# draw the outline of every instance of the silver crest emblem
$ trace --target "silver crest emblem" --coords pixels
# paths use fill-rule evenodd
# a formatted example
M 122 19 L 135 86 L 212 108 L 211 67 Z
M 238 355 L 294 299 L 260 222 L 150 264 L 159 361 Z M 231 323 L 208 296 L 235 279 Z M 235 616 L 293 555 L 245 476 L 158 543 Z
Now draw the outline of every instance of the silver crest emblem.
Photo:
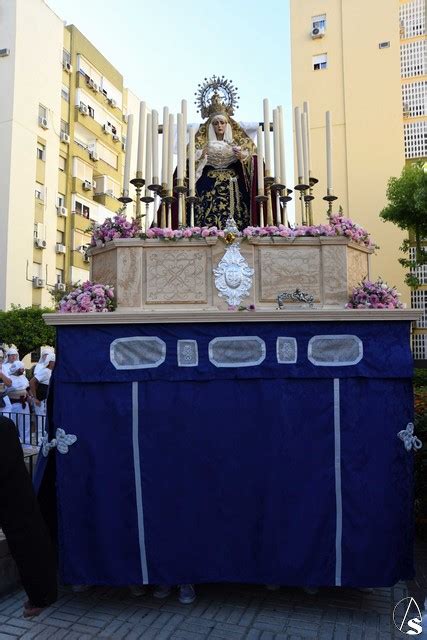
M 229 305 L 236 306 L 248 295 L 252 285 L 252 279 L 254 272 L 240 252 L 239 240 L 236 234 L 236 240 L 227 247 L 224 255 L 213 272 L 215 276 L 215 285 L 218 291 L 218 295 L 226 299 Z M 233 220 L 230 217 L 227 221 L 227 227 L 224 232 L 236 233 L 237 229 Z

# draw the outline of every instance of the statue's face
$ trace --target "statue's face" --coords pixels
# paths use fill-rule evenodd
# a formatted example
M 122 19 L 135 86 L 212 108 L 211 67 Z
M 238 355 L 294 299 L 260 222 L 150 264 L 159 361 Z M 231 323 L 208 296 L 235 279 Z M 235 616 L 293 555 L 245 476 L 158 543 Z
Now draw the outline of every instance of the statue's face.
M 217 139 L 223 139 L 227 122 L 225 118 L 221 116 L 217 116 L 213 119 L 212 123 Z

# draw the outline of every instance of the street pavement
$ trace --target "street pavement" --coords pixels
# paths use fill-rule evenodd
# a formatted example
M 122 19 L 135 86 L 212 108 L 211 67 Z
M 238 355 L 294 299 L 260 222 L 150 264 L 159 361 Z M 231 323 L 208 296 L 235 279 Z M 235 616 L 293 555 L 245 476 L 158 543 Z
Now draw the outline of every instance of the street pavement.
M 114 640 L 296 640 L 314 639 L 323 640 L 387 640 L 404 637 L 393 625 L 392 612 L 396 603 L 408 594 L 408 585 L 400 583 L 391 588 L 376 589 L 373 593 L 363 593 L 357 590 L 342 588 L 322 588 L 317 595 L 308 595 L 300 589 L 284 587 L 277 591 L 268 591 L 264 586 L 231 584 L 201 585 L 197 587 L 198 599 L 191 605 L 180 605 L 176 591 L 166 600 L 157 600 L 149 593 L 137 598 L 131 595 L 128 589 L 92 588 L 86 592 L 77 594 L 63 588 L 57 603 L 32 620 L 22 619 L 22 607 L 26 598 L 23 591 L 19 590 L 0 599 L 0 640 L 28 639 L 47 640 L 89 640 L 93 638 L 110 638 Z

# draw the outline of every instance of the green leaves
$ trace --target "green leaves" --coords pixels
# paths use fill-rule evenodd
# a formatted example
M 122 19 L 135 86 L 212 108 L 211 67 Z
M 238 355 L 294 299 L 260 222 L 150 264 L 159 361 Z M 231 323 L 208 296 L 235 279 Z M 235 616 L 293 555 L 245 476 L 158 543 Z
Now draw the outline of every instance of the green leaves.
M 10 311 L 0 311 L 0 343 L 11 344 L 15 344 L 19 352 L 20 358 L 44 345 L 55 345 L 55 340 L 56 332 L 54 327 L 47 326 L 41 316 L 46 313 L 52 313 L 53 309 L 45 308 L 27 307 L 23 308 L 19 306 L 13 305 Z

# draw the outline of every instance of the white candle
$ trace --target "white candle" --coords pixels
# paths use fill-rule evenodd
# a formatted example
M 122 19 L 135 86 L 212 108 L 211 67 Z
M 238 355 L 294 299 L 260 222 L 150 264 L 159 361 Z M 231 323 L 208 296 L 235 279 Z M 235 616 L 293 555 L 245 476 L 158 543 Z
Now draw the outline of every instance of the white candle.
M 305 185 L 309 185 L 308 155 L 307 132 L 307 120 L 306 113 L 303 112 L 301 115 L 302 142 L 303 162 L 303 180 Z
M 327 170 L 327 188 L 330 193 L 333 193 L 333 176 L 332 153 L 332 140 L 331 117 L 331 112 L 327 110 L 326 115 L 326 148 Z
M 181 104 L 181 111 L 183 119 L 183 141 L 182 139 L 183 153 L 182 155 L 183 159 L 183 173 L 185 178 L 186 155 L 187 153 L 187 129 L 188 125 L 187 108 L 187 101 L 184 99 L 182 99 Z
M 195 193 L 195 135 L 196 131 L 195 127 L 190 127 L 189 134 L 189 195 L 194 197 Z
M 303 104 L 303 111 L 306 115 L 307 123 L 307 150 L 308 166 L 308 170 L 310 176 L 311 170 L 311 136 L 310 119 L 310 115 L 309 104 L 306 100 Z
M 152 176 L 155 180 L 156 183 L 158 183 L 159 177 L 158 151 L 158 112 L 155 110 L 153 110 L 151 116 L 152 114 Z
M 162 185 L 167 184 L 168 160 L 169 124 L 169 111 L 168 107 L 163 107 L 163 123 L 162 146 L 162 160 L 161 181 Z
M 177 116 L 177 180 L 182 181 L 184 177 L 184 136 L 183 117 L 183 113 L 178 113 Z
M 173 183 L 174 161 L 174 115 L 169 113 L 168 136 L 168 146 L 167 148 L 168 152 L 167 163 L 167 191 L 172 194 L 173 190 Z
M 270 118 L 269 103 L 268 99 L 264 99 L 263 102 L 264 134 L 265 150 L 265 170 L 268 176 L 271 174 L 270 146 Z
M 263 144 L 262 129 L 259 125 L 257 132 L 257 166 L 258 188 L 258 195 L 264 195 L 264 174 L 263 151 Z
M 124 168 L 123 187 L 123 193 L 128 196 L 129 192 L 130 168 L 131 160 L 132 144 L 133 122 L 133 113 L 128 116 L 127 132 L 126 135 L 126 151 Z
M 148 112 L 146 120 L 146 144 L 145 167 L 145 174 L 146 196 L 147 194 L 147 187 L 151 184 L 152 180 L 152 114 Z
M 284 124 L 283 107 L 279 105 L 278 109 L 279 121 L 279 138 L 280 156 L 281 178 L 281 184 L 286 185 L 286 174 L 285 155 L 284 132 Z
M 140 102 L 139 119 L 138 144 L 137 155 L 137 172 L 140 172 L 142 177 L 144 176 L 144 163 L 145 149 L 146 127 L 146 103 L 143 101 Z
M 300 107 L 295 107 L 295 132 L 296 146 L 297 162 L 298 176 L 298 180 L 303 178 L 303 166 L 302 147 L 301 124 L 301 112 Z
M 280 183 L 281 179 L 280 157 L 279 134 L 279 129 L 278 110 L 273 108 L 273 138 L 274 160 L 274 175 L 276 183 Z

